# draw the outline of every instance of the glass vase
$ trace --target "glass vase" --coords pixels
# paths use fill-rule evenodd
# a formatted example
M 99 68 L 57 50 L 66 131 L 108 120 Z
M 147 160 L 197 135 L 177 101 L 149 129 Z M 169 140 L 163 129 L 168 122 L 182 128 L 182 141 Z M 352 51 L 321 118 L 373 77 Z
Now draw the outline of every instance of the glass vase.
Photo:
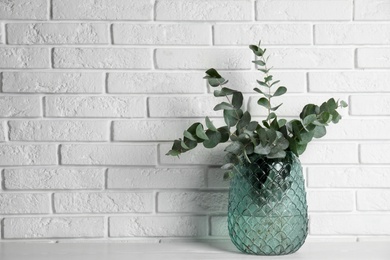
M 301 165 L 299 159 L 291 152 L 287 152 L 286 158 L 280 159 L 270 159 L 260 156 L 251 159 L 251 163 L 245 161 L 236 165 L 233 171 L 234 175 L 230 185 L 228 213 L 228 226 L 230 238 L 235 246 L 244 253 L 260 255 L 282 255 L 294 253 L 302 246 L 307 236 L 308 226 L 307 205 L 305 188 Z

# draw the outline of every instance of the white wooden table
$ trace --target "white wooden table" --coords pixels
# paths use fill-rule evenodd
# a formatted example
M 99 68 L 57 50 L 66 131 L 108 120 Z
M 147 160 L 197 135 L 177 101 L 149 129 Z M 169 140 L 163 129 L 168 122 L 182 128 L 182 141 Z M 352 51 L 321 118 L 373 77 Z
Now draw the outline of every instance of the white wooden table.
M 11 243 L 5 242 L 0 244 L 0 260 L 45 260 L 49 259 L 54 260 L 94 260 L 107 259 L 111 260 L 166 259 L 180 260 L 199 259 L 256 259 L 317 260 L 322 260 L 326 259 L 333 260 L 390 260 L 390 242 L 358 242 L 354 243 L 346 242 L 329 243 L 315 242 L 308 242 L 296 253 L 291 255 L 283 256 L 266 257 L 247 255 L 238 252 L 230 242 L 196 242 L 174 243 L 162 243 L 158 244 L 148 243 L 63 243 L 56 244 L 39 243 Z

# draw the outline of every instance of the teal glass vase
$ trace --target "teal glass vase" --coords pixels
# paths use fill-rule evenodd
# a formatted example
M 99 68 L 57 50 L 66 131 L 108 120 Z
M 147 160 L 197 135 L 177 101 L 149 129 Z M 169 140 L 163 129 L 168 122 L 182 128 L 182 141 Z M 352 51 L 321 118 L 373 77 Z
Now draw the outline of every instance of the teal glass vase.
M 250 157 L 251 163 L 245 161 L 236 165 L 233 171 L 234 175 L 230 185 L 228 213 L 228 226 L 230 238 L 235 246 L 244 253 L 260 255 L 282 255 L 294 253 L 303 245 L 308 233 L 308 221 L 306 195 L 303 175 L 300 161 L 292 152 L 288 152 L 284 159 L 270 159 L 260 156 Z

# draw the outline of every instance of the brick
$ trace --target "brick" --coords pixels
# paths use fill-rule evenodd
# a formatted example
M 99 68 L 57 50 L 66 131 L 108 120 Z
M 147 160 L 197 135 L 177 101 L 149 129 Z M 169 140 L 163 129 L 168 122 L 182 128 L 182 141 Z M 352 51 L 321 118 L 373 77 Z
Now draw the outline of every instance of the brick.
M 91 237 L 103 237 L 104 233 L 104 222 L 102 217 L 57 217 L 49 218 L 51 217 L 39 218 L 36 217 L 32 218 L 5 218 L 3 231 L 4 233 L 4 238 L 25 238 L 23 239 L 32 238 L 68 238 Z
M 269 48 L 270 59 L 268 63 L 269 67 L 272 67 L 280 69 L 321 69 L 326 68 L 333 69 L 338 68 L 343 69 L 350 69 L 354 67 L 354 54 L 352 49 L 344 48 L 322 48 L 318 47 L 314 48 L 309 47 L 307 48 Z
M 0 55 L 3 59 L 0 59 L 0 68 L 50 68 L 50 54 L 48 48 L 22 47 L 0 47 Z
M 357 208 L 358 210 L 367 211 L 386 211 L 390 210 L 390 206 L 388 202 L 390 198 L 390 190 L 380 190 L 374 189 L 376 190 L 361 190 L 357 191 Z
M 315 235 L 354 235 L 358 234 L 363 235 L 384 235 L 390 233 L 390 219 L 387 215 L 381 214 L 366 214 L 362 215 L 352 214 L 326 214 L 322 215 L 312 214 L 310 218 L 310 234 Z M 373 223 L 366 225 L 363 223 Z
M 144 188 L 150 189 L 151 188 L 160 188 L 164 189 L 167 188 L 175 189 L 180 188 L 204 188 L 206 185 L 205 173 L 203 169 L 195 168 L 109 168 L 107 178 L 107 188 L 112 189 L 121 189 Z
M 48 7 L 47 9 L 48 2 L 45 0 L 33 0 L 35 1 L 27 0 L 14 0 L 10 1 L 2 1 L 0 4 L 0 15 L 1 19 L 7 20 L 18 19 L 41 20 L 46 20 L 48 15 L 47 13 Z
M 223 177 L 225 170 L 224 170 L 220 168 L 209 168 L 207 174 L 207 183 L 209 188 L 229 188 L 230 184 L 230 181 L 224 180 Z
M 180 158 L 175 157 L 171 156 L 167 156 L 166 153 L 171 149 L 172 143 L 164 144 L 160 145 L 160 162 L 163 164 L 188 165 L 216 165 L 218 166 L 224 164 L 224 160 L 223 158 L 225 154 L 224 150 L 227 145 L 223 144 L 219 145 L 211 150 L 212 149 L 207 149 L 200 145 L 193 150 L 189 152 L 180 155 Z
M 335 211 L 353 211 L 355 202 L 354 201 L 354 191 L 337 191 L 331 190 L 333 191 L 309 191 L 307 195 L 307 199 L 308 207 L 309 211 L 313 212 L 318 211 L 330 212 Z
M 366 93 L 371 92 L 389 92 L 390 90 L 388 87 L 388 82 L 390 82 L 390 75 L 388 72 L 376 71 L 366 71 L 361 70 L 357 71 L 352 71 L 330 72 L 309 72 L 308 76 L 309 86 L 309 92 L 344 92 L 348 93 L 355 92 L 362 92 Z
M 209 213 L 212 212 L 226 212 L 228 203 L 228 192 L 174 192 L 159 192 L 157 197 L 158 205 L 158 211 L 161 212 L 205 212 Z
M 390 167 L 362 167 L 308 167 L 308 186 L 315 188 L 376 188 L 390 188 Z
M 167 140 L 172 140 L 182 135 L 184 130 L 188 128 L 195 121 L 191 120 L 163 120 L 133 120 L 117 121 L 113 121 L 113 141 L 139 141 L 143 140 L 147 141 L 156 140 L 160 141 Z
M 143 117 L 146 110 L 145 98 L 141 97 L 113 96 L 88 96 L 90 97 L 82 96 L 45 96 L 46 110 L 46 116 L 61 117 L 123 117 L 127 118 L 136 117 Z
M 86 165 L 156 165 L 156 158 L 157 150 L 155 145 L 131 145 L 127 144 L 125 145 L 85 144 L 86 145 L 81 144 L 77 145 L 61 145 L 61 164 Z
M 214 111 L 213 109 L 215 105 L 221 102 L 221 98 L 216 98 L 212 96 L 164 96 L 159 97 L 151 97 L 148 99 L 149 113 L 150 117 L 203 117 L 207 115 L 211 117 L 216 116 L 223 116 L 222 111 Z
M 19 23 L 15 24 L 7 24 L 6 30 L 7 32 L 7 40 L 9 44 L 109 44 L 109 35 L 108 25 L 95 23 L 91 24 L 82 23 L 52 23 L 48 24 L 40 23 Z
M 344 118 L 336 125 L 329 125 L 327 128 L 327 133 L 324 139 L 329 140 L 354 140 L 352 139 L 366 140 L 389 139 L 388 129 L 390 129 L 390 120 L 378 118 L 374 119 L 356 119 Z
M 326 97 L 325 95 L 316 95 L 294 96 L 286 95 L 282 97 L 277 97 L 271 100 L 272 106 L 276 106 L 283 102 L 283 104 L 277 111 L 278 116 L 289 116 L 298 117 L 302 110 L 306 104 L 315 104 L 319 106 L 324 102 L 326 102 L 331 96 Z M 248 109 L 252 116 L 263 116 L 268 114 L 267 109 L 257 104 L 258 99 L 259 100 L 260 96 L 249 97 L 248 105 Z M 331 95 L 335 100 L 339 99 L 347 101 L 347 95 L 334 94 L 336 95 Z M 339 109 L 339 111 L 342 115 L 347 113 L 346 109 L 344 110 Z
M 353 6 L 351 0 L 320 0 L 316 1 L 304 0 L 276 0 L 272 1 L 264 0 L 256 0 L 256 19 L 263 21 L 308 21 L 312 20 L 325 21 L 327 20 L 332 21 L 348 21 L 352 19 Z
M 41 101 L 39 97 L 31 96 L 2 96 L 0 99 L 0 117 L 36 117 L 41 116 L 42 112 L 41 111 Z
M 82 73 L 40 72 L 3 72 L 3 83 L 2 90 L 3 92 L 18 93 L 102 93 L 104 88 L 104 73 Z
M 29 194 L 13 193 L 2 193 L 0 196 L 0 214 L 37 214 L 50 213 L 50 199 L 48 194 L 37 194 L 33 193 Z
M 153 209 L 153 198 L 152 193 L 141 192 L 113 193 L 114 192 L 106 193 L 97 192 L 93 193 L 76 193 L 58 193 L 54 194 L 54 205 L 56 213 L 119 213 L 142 212 L 151 212 Z
M 311 44 L 311 26 L 307 24 L 239 24 L 225 24 L 221 25 L 215 25 L 214 28 L 215 45 L 247 45 L 255 43 L 259 41 L 259 34 L 263 39 L 262 44 L 271 45 L 301 44 Z
M 2 23 L 0 23 L 0 45 L 6 44 L 5 43 L 5 33 L 4 26 L 6 26 Z M 1 228 L 0 230 L 1 232 Z
M 390 20 L 390 2 L 381 0 L 355 0 L 354 4 L 355 6 L 355 20 L 386 20 Z
M 389 96 L 383 95 L 354 95 L 350 97 L 350 109 L 351 115 L 370 115 L 377 116 L 386 115 L 390 115 L 390 109 Z
M 254 94 L 254 88 L 259 88 L 259 85 L 256 80 L 262 79 L 264 76 L 264 74 L 260 72 L 236 71 L 229 72 L 225 71 L 220 72 L 221 76 L 229 81 L 226 86 L 240 91 L 246 93 L 246 92 Z M 271 71 L 270 74 L 272 74 L 274 80 L 280 80 L 280 84 L 286 86 L 288 89 L 288 93 L 304 93 L 306 90 L 306 73 L 297 71 L 291 72 Z M 214 89 L 211 90 L 214 91 Z
M 49 168 L 27 169 L 21 169 L 4 169 L 4 188 L 8 190 L 32 190 L 37 189 L 41 190 L 56 189 L 103 189 L 104 185 L 104 173 L 105 169 L 87 168 Z
M 104 68 L 109 69 L 148 69 L 152 68 L 152 55 L 151 50 L 145 49 L 123 48 L 67 48 L 64 47 L 60 48 L 54 48 L 53 59 L 53 64 L 54 68 L 89 68 L 100 69 Z
M 340 45 L 345 44 L 390 44 L 390 36 L 382 32 L 390 30 L 390 25 L 384 24 L 319 24 L 314 26 L 315 44 L 336 44 Z M 361 37 L 362 35 L 366 35 L 370 37 Z
M 209 68 L 222 69 L 250 69 L 252 57 L 250 49 L 210 49 L 212 48 L 204 49 L 178 49 L 157 49 L 155 55 L 157 68 L 162 69 L 201 69 L 201 70 Z
M 53 165 L 57 163 L 57 150 L 55 145 L 20 145 L 0 144 L 0 165 L 6 166 L 19 165 Z
M 155 94 L 160 93 L 204 93 L 206 90 L 206 84 L 203 78 L 204 74 L 200 73 L 184 72 L 180 73 L 172 72 L 167 73 L 163 72 L 128 72 L 124 73 L 109 73 L 108 78 L 108 93 L 151 93 Z
M 83 121 L 43 120 L 36 121 L 26 120 L 20 120 L 16 121 L 9 121 L 10 140 L 15 141 L 109 141 L 109 124 L 105 121 Z
M 179 45 L 206 45 L 211 44 L 211 26 L 204 24 L 113 24 L 113 38 L 114 44 L 132 44 L 136 45 L 141 44 L 162 45 L 166 44 Z
M 158 0 L 156 3 L 156 20 L 180 20 L 184 21 L 197 20 L 204 21 L 208 20 L 215 21 L 239 21 L 252 20 L 252 2 L 248 0 L 235 1 L 233 0 L 213 0 L 209 1 L 203 0 L 189 0 L 185 1 L 169 0 Z
M 300 156 L 300 160 L 301 160 L 303 164 L 337 164 L 358 163 L 358 149 L 357 144 L 351 143 L 327 143 L 321 142 L 323 143 L 310 143 L 307 148 L 303 155 Z
M 225 216 L 212 216 L 210 221 L 211 225 L 211 236 L 224 237 L 228 237 L 229 235 L 228 224 L 227 217 Z
M 8 140 L 7 139 L 8 131 L 6 129 L 6 121 L 0 121 L 0 142 Z
M 131 20 L 152 20 L 153 1 L 149 0 L 102 0 L 98 2 L 70 0 L 66 1 L 58 0 L 53 0 L 52 6 L 53 10 L 53 19 L 58 20 Z
M 388 155 L 390 154 L 390 144 L 386 143 L 364 143 L 360 145 L 360 150 L 361 162 L 364 163 L 390 163 L 390 159 Z
M 360 68 L 390 68 L 390 48 L 361 48 L 357 49 L 357 66 Z
M 141 217 L 133 216 L 131 217 L 110 217 L 109 221 L 110 237 L 159 237 L 163 236 L 176 237 L 186 236 L 193 237 L 200 237 L 207 236 L 207 218 L 204 216 L 143 216 Z

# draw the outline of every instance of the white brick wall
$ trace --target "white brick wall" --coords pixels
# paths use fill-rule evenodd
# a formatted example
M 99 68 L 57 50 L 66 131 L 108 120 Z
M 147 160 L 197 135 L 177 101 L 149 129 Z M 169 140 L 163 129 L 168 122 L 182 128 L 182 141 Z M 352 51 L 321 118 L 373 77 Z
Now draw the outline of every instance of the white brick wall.
M 211 238 L 228 238 L 226 215 L 229 183 L 222 180 L 223 172 L 219 169 L 223 156 L 223 144 L 212 151 L 200 147 L 178 159 L 165 156 L 171 140 L 180 137 L 185 128 L 208 115 L 219 126 L 223 121 L 220 112 L 213 111 L 216 100 L 202 78 L 206 69 L 216 67 L 229 82 L 229 86 L 245 93 L 245 106 L 260 121 L 265 113 L 256 103 L 258 98 L 252 90 L 261 76 L 251 61 L 254 57 L 247 45 L 262 41 L 269 51 L 275 76 L 288 88 L 288 94 L 278 100 L 284 103 L 280 110 L 281 116 L 296 117 L 304 104 L 321 102 L 331 97 L 348 100 L 350 107 L 342 112 L 344 118 L 338 125 L 329 127 L 327 136 L 311 144 L 301 159 L 305 170 L 310 218 L 310 238 L 331 239 L 336 238 L 377 239 L 390 236 L 390 50 L 390 0 L 107 0 L 93 1 L 67 0 L 10 0 L 0 2 L 0 241 L 50 240 L 63 241 L 72 239 L 123 240 L 184 237 Z

